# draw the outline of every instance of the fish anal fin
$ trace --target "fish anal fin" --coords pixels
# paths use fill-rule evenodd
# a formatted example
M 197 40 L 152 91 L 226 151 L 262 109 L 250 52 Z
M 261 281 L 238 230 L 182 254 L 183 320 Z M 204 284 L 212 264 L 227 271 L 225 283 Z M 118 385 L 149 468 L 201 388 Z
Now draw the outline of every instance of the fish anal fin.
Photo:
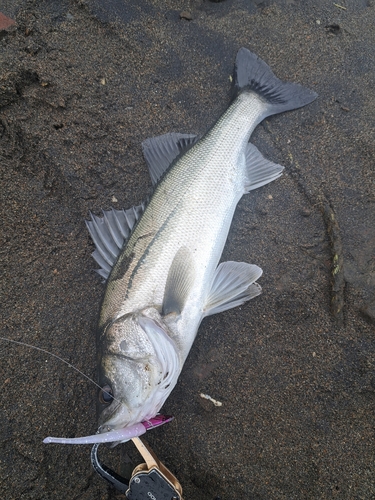
M 168 273 L 165 289 L 162 308 L 162 314 L 167 315 L 173 313 L 179 315 L 182 311 L 194 282 L 195 272 L 193 259 L 191 253 L 187 247 L 181 247 L 176 254 L 173 260 Z
M 249 143 L 247 146 L 245 154 L 246 170 L 246 176 L 244 188 L 245 192 L 246 193 L 252 190 L 256 189 L 269 183 L 281 176 L 284 167 L 264 158 L 257 148 L 253 144 Z
M 217 268 L 214 275 L 211 288 L 207 299 L 203 313 L 203 317 L 222 312 L 242 304 L 247 301 L 255 297 L 261 293 L 261 287 L 255 282 L 262 274 L 262 269 L 255 265 L 239 262 L 228 261 L 220 264 Z
M 110 274 L 111 270 L 136 223 L 144 211 L 144 204 L 126 210 L 116 210 L 118 209 L 103 210 L 103 217 L 97 216 L 90 212 L 91 220 L 85 221 L 89 232 L 96 248 L 92 255 L 94 259 L 101 268 L 96 271 L 106 280 Z
M 149 169 L 149 171 L 153 185 L 157 183 L 171 164 L 180 154 L 184 152 L 198 140 L 197 135 L 174 133 L 170 133 L 147 139 L 142 144 L 142 151 Z

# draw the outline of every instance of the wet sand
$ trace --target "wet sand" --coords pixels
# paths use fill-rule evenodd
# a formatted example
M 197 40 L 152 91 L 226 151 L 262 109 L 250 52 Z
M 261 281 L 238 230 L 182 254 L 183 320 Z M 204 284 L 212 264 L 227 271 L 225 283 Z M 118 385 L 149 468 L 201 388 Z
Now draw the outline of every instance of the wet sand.
M 94 379 L 96 367 L 95 330 L 103 287 L 90 254 L 94 250 L 83 221 L 91 211 L 137 205 L 150 193 L 151 184 L 141 152 L 142 139 L 171 131 L 203 134 L 230 104 L 233 64 L 237 50 L 243 45 L 262 57 L 280 78 L 301 83 L 320 94 L 318 99 L 306 108 L 265 119 L 251 139 L 266 157 L 286 166 L 283 177 L 241 199 L 222 259 L 252 262 L 263 268 L 263 294 L 244 306 L 204 320 L 177 386 L 163 408 L 175 421 L 146 435 L 150 445 L 183 484 L 185 500 L 244 499 L 370 499 L 375 497 L 374 429 L 375 377 L 375 221 L 374 170 L 375 5 L 373 1 L 334 2 L 325 1 L 185 1 L 107 1 L 104 6 L 97 0 L 48 1 L 4 0 L 0 11 L 16 21 L 16 29 L 0 30 L 0 148 L 2 239 L 1 246 L 2 336 L 41 347 L 59 355 Z M 96 431 L 95 387 L 63 363 L 41 352 L 3 342 L 0 346 L 1 419 L 0 436 L 0 496 L 5 499 L 121 499 L 92 469 L 89 460 L 90 447 L 42 445 L 43 437 L 88 435 Z M 119 473 L 138 460 L 131 445 L 124 445 L 100 452 Z M 200 397 L 202 392 L 223 403 L 220 408 Z

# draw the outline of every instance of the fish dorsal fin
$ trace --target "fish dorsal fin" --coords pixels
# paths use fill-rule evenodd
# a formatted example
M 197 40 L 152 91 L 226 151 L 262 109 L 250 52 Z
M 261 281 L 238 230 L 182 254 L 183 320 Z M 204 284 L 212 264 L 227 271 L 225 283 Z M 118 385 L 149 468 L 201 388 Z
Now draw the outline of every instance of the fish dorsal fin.
M 142 151 L 149 169 L 149 171 L 153 185 L 157 183 L 176 157 L 198 141 L 198 136 L 189 134 L 171 133 L 147 139 L 142 144 Z
M 262 269 L 257 266 L 241 262 L 235 262 L 229 261 L 220 264 L 216 269 L 209 294 L 207 298 L 203 314 L 204 317 L 224 311 L 240 305 L 249 300 L 255 297 L 261 293 L 261 287 L 255 282 L 262 274 Z
M 245 154 L 246 168 L 245 192 L 248 192 L 271 182 L 281 176 L 284 167 L 278 164 L 272 162 L 264 158 L 257 148 L 253 144 L 249 143 L 247 146 Z
M 183 309 L 190 291 L 194 283 L 195 271 L 193 259 L 191 253 L 187 247 L 181 247 L 175 255 L 168 273 L 165 289 L 162 308 L 162 314 L 165 315 L 172 313 L 179 315 Z
M 97 216 L 90 212 L 91 220 L 85 222 L 96 249 L 92 254 L 93 258 L 99 264 L 100 269 L 96 270 L 106 281 L 116 260 L 136 223 L 144 211 L 144 204 L 133 207 L 127 210 L 119 210 L 113 209 L 107 210 L 103 210 L 103 217 Z

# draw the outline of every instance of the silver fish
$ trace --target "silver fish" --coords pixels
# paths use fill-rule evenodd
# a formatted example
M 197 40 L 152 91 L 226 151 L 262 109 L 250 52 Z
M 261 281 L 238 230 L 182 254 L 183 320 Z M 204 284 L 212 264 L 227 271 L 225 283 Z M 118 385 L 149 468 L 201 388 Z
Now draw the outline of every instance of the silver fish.
M 256 281 L 263 271 L 255 265 L 239 262 L 225 262 L 218 265 L 237 203 L 243 195 L 276 179 L 281 175 L 283 167 L 264 159 L 255 146 L 248 142 L 255 127 L 267 116 L 304 106 L 316 98 L 317 94 L 297 84 L 281 82 L 272 72 L 266 63 L 244 47 L 237 54 L 235 69 L 236 98 L 214 126 L 201 140 L 192 135 L 172 133 L 146 140 L 141 146 L 156 190 L 147 205 L 127 210 L 103 211 L 103 218 L 93 215 L 87 225 L 96 247 L 93 256 L 102 268 L 98 272 L 108 281 L 100 315 L 98 340 L 99 356 L 99 433 L 107 433 L 108 440 L 121 442 L 121 429 L 129 429 L 155 416 L 159 411 L 175 385 L 203 318 L 239 305 L 262 293 Z

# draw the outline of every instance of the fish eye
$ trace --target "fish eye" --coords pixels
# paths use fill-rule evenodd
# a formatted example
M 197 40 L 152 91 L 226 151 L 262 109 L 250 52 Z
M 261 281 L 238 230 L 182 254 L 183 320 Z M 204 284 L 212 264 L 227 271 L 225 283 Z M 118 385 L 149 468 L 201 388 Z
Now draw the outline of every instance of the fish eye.
M 106 404 L 106 405 L 110 404 L 113 400 L 113 393 L 112 389 L 109 385 L 105 385 L 100 391 L 99 394 L 99 402 L 102 404 Z

